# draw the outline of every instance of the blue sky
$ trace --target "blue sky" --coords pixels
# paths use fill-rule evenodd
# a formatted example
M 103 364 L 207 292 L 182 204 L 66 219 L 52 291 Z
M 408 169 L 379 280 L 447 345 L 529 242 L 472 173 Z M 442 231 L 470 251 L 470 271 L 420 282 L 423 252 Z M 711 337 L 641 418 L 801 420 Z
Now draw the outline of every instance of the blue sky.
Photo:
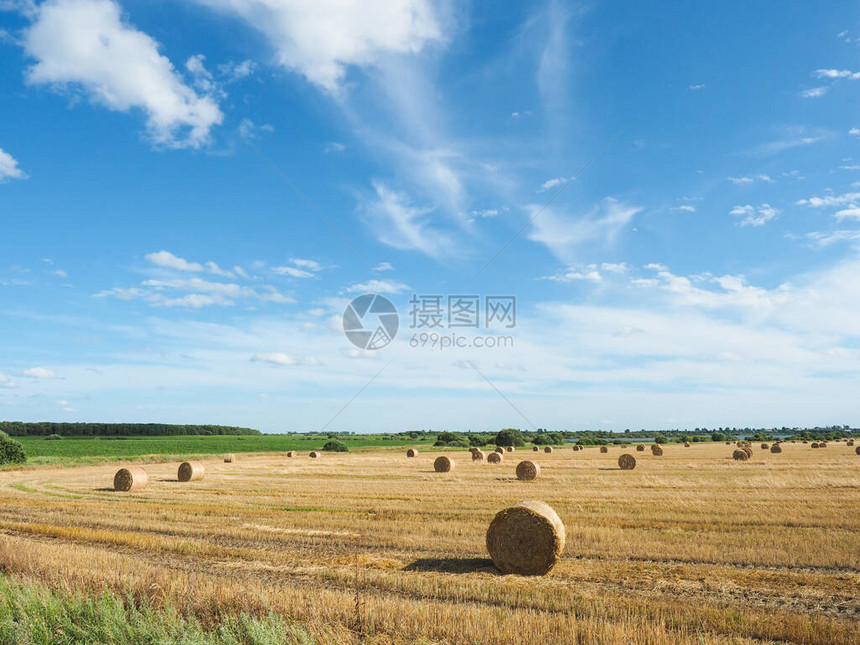
M 662 7 L 633 2 L 521 3 L 398 1 L 156 0 L 1 0 L 0 19 L 0 419 L 232 423 L 273 431 L 531 428 L 650 428 L 860 423 L 854 403 L 860 369 L 860 8 L 854 3 L 723 3 Z M 411 348 L 409 301 L 412 294 L 515 295 L 518 317 L 511 347 Z M 369 352 L 352 346 L 341 331 L 342 312 L 353 297 L 370 292 L 387 295 L 401 312 L 400 332 L 390 346 Z

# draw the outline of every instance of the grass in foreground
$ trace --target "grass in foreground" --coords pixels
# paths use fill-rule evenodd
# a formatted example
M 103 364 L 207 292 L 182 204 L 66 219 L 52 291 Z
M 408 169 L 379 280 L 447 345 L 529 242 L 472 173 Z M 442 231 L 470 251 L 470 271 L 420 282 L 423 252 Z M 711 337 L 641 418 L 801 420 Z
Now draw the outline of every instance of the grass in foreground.
M 185 617 L 171 605 L 157 608 L 145 600 L 139 600 L 130 593 L 122 597 L 107 591 L 84 594 L 58 591 L 33 581 L 22 582 L 0 573 L 0 645 L 24 645 L 97 643 L 101 645 L 120 644 L 163 645 L 312 645 L 315 641 L 298 626 L 288 624 L 273 615 L 262 618 L 246 616 L 228 617 L 216 627 L 207 630 L 195 617 Z

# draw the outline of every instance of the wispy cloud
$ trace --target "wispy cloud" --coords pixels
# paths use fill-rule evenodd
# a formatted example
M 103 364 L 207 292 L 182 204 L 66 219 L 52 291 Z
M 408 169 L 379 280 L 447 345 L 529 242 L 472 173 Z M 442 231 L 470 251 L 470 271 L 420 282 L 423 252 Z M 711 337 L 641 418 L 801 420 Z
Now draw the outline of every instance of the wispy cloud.
M 351 285 L 345 290 L 349 293 L 368 293 L 391 294 L 398 294 L 410 290 L 407 284 L 394 280 L 382 280 L 374 279 L 366 282 Z
M 735 216 L 744 217 L 739 223 L 740 226 L 750 226 L 757 227 L 762 226 L 775 218 L 780 212 L 765 202 L 756 208 L 751 205 L 736 206 L 731 209 L 730 214 Z
M 727 177 L 727 180 L 733 184 L 738 185 L 745 185 L 752 184 L 757 181 L 768 183 L 773 183 L 776 181 L 769 176 L 764 174 L 760 174 L 753 176 Z
M 580 247 L 586 243 L 607 244 L 613 242 L 619 234 L 632 220 L 635 215 L 642 211 L 641 207 L 629 205 L 613 198 L 606 198 L 585 214 L 576 216 L 563 212 L 556 208 L 545 208 L 533 223 L 529 239 L 546 245 L 554 255 L 568 262 L 575 260 Z M 540 211 L 541 205 L 530 205 L 527 210 L 533 214 Z

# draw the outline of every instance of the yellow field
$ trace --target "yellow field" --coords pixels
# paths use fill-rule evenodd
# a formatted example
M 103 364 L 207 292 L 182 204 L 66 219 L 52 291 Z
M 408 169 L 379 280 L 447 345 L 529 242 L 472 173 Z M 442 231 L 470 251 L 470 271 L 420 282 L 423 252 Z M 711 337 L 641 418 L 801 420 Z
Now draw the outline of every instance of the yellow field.
M 121 494 L 110 490 L 117 465 L 0 472 L 0 569 L 69 589 L 106 587 L 170 601 L 212 625 L 228 613 L 278 614 L 301 625 L 321 643 L 645 643 L 654 645 L 748 643 L 860 644 L 860 456 L 840 442 L 818 451 L 800 443 L 785 445 L 782 455 L 755 448 L 751 462 L 731 461 L 732 445 L 667 446 L 663 458 L 631 450 L 639 463 L 634 471 L 621 471 L 616 463 L 622 449 L 572 451 L 569 447 L 547 454 L 521 450 L 506 455 L 503 464 L 472 463 L 468 452 L 451 453 L 458 465 L 453 473 L 433 473 L 433 451 L 408 460 L 404 451 L 295 457 L 238 455 L 234 464 L 207 461 L 204 481 L 179 484 L 174 463 L 146 465 L 151 480 L 146 490 Z M 546 578 L 500 576 L 486 557 L 484 534 L 496 511 L 528 498 L 550 502 L 567 526 L 567 544 L 563 560 Z M 543 468 L 540 479 L 526 484 L 513 478 L 517 461 L 534 458 Z

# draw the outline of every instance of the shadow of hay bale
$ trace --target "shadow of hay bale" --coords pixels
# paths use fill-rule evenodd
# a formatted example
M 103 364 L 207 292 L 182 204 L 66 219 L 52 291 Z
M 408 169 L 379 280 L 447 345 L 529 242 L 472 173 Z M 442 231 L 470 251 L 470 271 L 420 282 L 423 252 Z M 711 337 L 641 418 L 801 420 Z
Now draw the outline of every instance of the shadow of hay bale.
M 421 558 L 404 567 L 403 571 L 411 571 L 451 573 L 463 574 L 480 572 L 491 573 L 495 575 L 501 575 L 494 565 L 492 560 L 488 558 L 452 558 Z

